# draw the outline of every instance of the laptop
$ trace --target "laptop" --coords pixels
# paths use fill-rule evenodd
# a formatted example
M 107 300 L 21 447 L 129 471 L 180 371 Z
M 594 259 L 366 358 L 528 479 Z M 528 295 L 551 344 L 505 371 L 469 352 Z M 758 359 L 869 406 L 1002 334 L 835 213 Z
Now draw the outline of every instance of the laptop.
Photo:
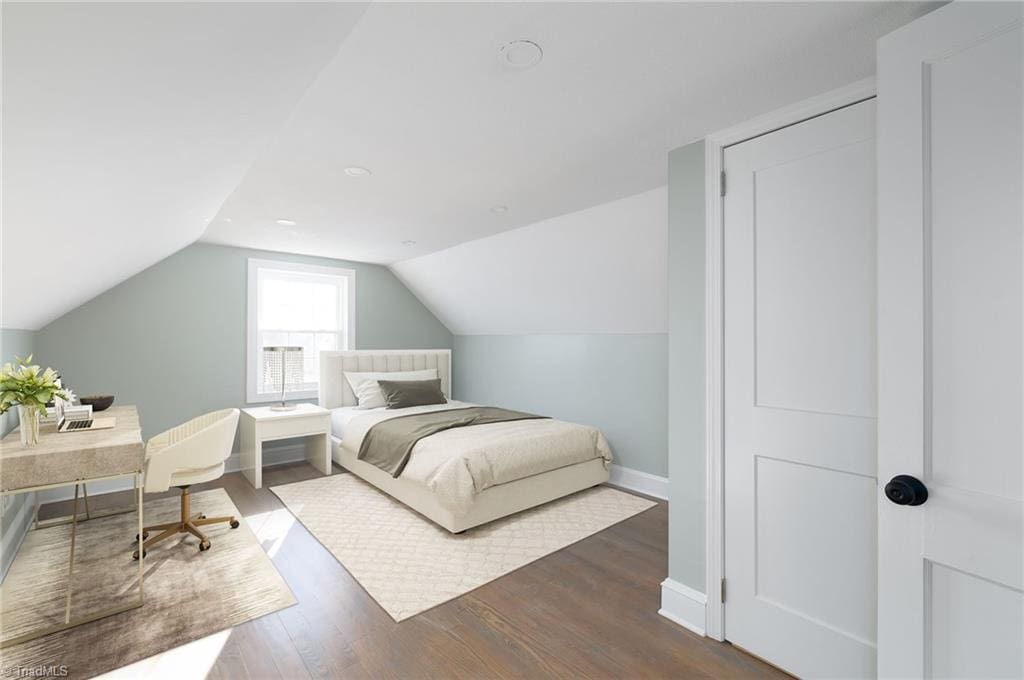
M 56 416 L 58 433 L 69 432 L 73 432 L 114 428 L 116 424 L 116 417 L 93 418 L 86 420 L 66 420 L 64 413 L 64 406 L 61 400 L 55 399 Z

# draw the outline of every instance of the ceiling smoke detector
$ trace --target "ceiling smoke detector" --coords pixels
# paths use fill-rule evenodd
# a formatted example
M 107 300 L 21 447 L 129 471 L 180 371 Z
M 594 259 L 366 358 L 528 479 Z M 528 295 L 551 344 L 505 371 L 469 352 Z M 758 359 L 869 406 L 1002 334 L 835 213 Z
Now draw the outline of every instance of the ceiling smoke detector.
M 490 211 L 495 214 L 500 214 L 508 212 L 508 207 L 504 205 L 496 205 L 492 207 L 491 206 Z
M 499 62 L 507 67 L 520 70 L 529 68 L 539 63 L 543 57 L 543 50 L 537 43 L 527 40 L 515 40 L 502 45 L 499 49 Z
M 402 241 L 402 244 L 406 246 L 411 246 L 416 245 L 417 242 L 414 240 L 408 239 Z
M 366 168 L 357 166 L 352 166 L 350 167 L 345 167 L 344 172 L 348 175 L 354 177 L 363 177 L 368 176 L 372 174 L 370 170 Z

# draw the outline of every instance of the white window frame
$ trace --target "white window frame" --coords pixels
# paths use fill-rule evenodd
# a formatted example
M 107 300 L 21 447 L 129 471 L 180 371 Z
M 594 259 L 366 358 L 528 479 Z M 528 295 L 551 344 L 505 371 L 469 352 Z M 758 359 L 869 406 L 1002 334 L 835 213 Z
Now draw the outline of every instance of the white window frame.
M 247 403 L 266 403 L 280 400 L 280 393 L 261 393 L 259 382 L 259 362 L 261 358 L 261 351 L 258 345 L 259 334 L 258 323 L 258 273 L 260 269 L 269 269 L 347 278 L 347 296 L 346 307 L 347 325 L 342 350 L 352 349 L 355 345 L 355 270 L 335 267 L 330 267 L 275 260 L 248 258 L 247 285 L 247 340 L 246 365 Z M 319 388 L 286 393 L 287 400 L 317 399 L 319 390 Z

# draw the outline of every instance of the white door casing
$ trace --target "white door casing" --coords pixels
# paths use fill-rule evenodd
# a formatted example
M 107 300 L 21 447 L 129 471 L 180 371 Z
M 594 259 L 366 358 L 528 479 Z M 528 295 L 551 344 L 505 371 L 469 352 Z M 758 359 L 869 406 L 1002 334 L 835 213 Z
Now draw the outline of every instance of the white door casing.
M 875 303 L 876 297 L 875 102 L 870 99 L 727 148 L 724 157 L 728 188 L 724 201 L 725 567 L 726 578 L 725 638 L 802 677 L 868 677 L 875 672 L 876 586 L 876 419 Z
M 1024 144 L 1024 29 L 1021 3 L 952 3 L 881 39 L 878 53 L 879 141 L 879 478 L 883 484 L 901 473 L 921 479 L 929 492 L 924 505 L 896 506 L 880 491 L 878 498 L 879 556 L 878 671 L 881 677 L 1024 677 L 1024 470 L 1022 449 L 1024 338 L 1024 252 L 1022 195 Z

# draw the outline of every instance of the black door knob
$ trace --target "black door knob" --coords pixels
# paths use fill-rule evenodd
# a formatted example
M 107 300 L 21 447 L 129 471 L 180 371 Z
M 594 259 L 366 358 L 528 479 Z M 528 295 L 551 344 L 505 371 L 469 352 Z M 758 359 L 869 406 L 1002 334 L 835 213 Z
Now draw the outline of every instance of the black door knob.
M 888 482 L 884 489 L 885 494 L 889 500 L 898 505 L 906 505 L 915 506 L 923 504 L 928 499 L 928 491 L 924 484 L 915 477 L 908 475 L 897 475 Z

